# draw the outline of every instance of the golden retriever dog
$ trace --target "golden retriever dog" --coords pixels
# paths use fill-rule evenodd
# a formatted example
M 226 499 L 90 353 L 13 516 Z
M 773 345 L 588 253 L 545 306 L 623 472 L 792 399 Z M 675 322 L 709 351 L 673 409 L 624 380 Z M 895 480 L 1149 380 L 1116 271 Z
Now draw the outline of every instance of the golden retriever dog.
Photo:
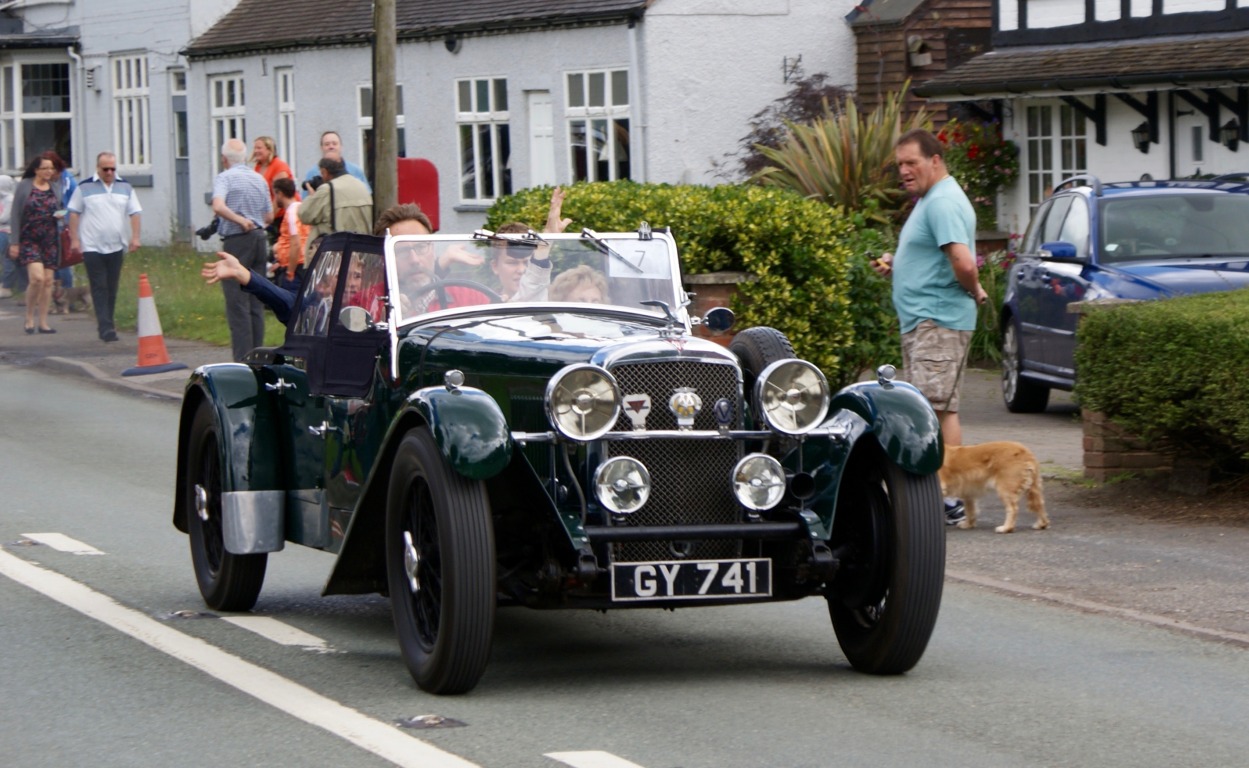
M 943 465 L 938 472 L 944 496 L 962 498 L 965 505 L 966 519 L 958 524 L 959 528 L 970 529 L 976 525 L 976 502 L 993 486 L 1006 509 L 1005 523 L 993 529 L 1000 534 L 1014 531 L 1018 510 L 1019 495 L 1026 493 L 1028 506 L 1037 519 L 1032 528 L 1039 530 L 1047 528 L 1049 523 L 1045 508 L 1039 464 L 1034 454 L 1024 445 L 1011 441 L 998 441 L 975 445 L 946 447 Z

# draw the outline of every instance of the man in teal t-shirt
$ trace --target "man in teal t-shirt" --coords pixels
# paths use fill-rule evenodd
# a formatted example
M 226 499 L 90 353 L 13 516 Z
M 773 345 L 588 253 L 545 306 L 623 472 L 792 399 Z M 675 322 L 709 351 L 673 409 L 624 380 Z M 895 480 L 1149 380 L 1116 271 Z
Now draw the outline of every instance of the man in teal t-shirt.
M 961 445 L 961 427 L 958 415 L 958 393 L 979 305 L 989 298 L 980 284 L 974 251 L 976 226 L 974 210 L 959 184 L 950 176 L 943 158 L 943 144 L 929 131 L 913 130 L 903 135 L 895 145 L 896 162 L 905 189 L 920 198 L 899 235 L 898 253 L 885 253 L 872 265 L 879 274 L 893 277 L 893 303 L 900 322 L 904 374 L 930 401 L 939 418 L 945 445 Z M 946 501 L 947 524 L 964 520 L 963 504 L 953 499 Z

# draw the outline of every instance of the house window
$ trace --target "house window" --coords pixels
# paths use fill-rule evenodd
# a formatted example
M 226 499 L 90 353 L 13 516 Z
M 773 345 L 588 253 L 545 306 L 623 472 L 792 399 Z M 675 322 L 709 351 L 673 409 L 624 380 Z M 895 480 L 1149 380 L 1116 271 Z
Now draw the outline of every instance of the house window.
M 278 156 L 294 169 L 296 167 L 295 144 L 295 111 L 294 78 L 293 67 L 275 68 L 277 92 L 276 96 L 278 121 L 278 126 L 276 139 Z
M 373 128 L 373 92 L 371 86 L 359 86 L 358 93 L 359 116 L 358 122 L 360 141 L 364 166 L 370 182 L 373 183 L 373 170 L 376 151 Z M 405 118 L 403 108 L 403 86 L 399 83 L 396 87 L 396 101 L 397 157 L 406 157 Z
M 46 62 L 15 62 L 0 67 L 0 162 L 6 171 L 13 173 L 22 171 L 26 163 L 41 152 L 51 149 L 57 152 L 68 164 L 73 165 L 71 126 L 70 70 L 68 63 Z
M 566 79 L 566 114 L 570 155 L 570 175 L 573 181 L 605 181 L 632 178 L 629 157 L 630 135 L 630 113 L 627 70 L 568 72 Z
M 117 160 L 120 166 L 131 169 L 149 169 L 151 164 L 150 145 L 150 93 L 147 55 L 116 56 L 111 62 L 111 83 L 113 98 L 113 119 Z
M 226 140 L 232 138 L 245 139 L 245 110 L 244 81 L 241 74 L 232 74 L 211 77 L 209 82 L 210 94 L 210 117 L 212 126 L 213 146 L 213 175 L 220 170 L 220 151 Z
M 1049 196 L 1055 186 L 1064 179 L 1087 172 L 1087 127 L 1085 117 L 1067 104 L 1031 106 L 1027 107 L 1027 128 L 1026 151 L 1029 204 L 1031 210 Z
M 484 78 L 459 80 L 456 84 L 456 116 L 461 164 L 461 199 L 466 202 L 486 202 L 512 192 L 510 161 L 510 118 L 506 78 Z
M 172 110 L 174 134 L 174 155 L 176 159 L 189 159 L 189 140 L 186 105 L 187 87 L 187 71 L 180 69 L 170 69 L 169 74 L 171 104 Z

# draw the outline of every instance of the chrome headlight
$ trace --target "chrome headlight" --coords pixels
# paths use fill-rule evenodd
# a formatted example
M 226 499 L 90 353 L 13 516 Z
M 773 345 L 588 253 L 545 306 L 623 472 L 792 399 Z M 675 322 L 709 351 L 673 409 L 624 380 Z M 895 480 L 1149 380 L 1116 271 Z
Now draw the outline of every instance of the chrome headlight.
M 752 510 L 766 510 L 776 506 L 781 500 L 785 492 L 785 477 L 783 468 L 779 461 L 768 455 L 760 453 L 753 453 L 742 458 L 733 469 L 732 481 L 733 492 L 741 504 Z
M 619 416 L 621 399 L 618 386 L 613 376 L 603 368 L 587 364 L 579 364 L 566 367 L 557 373 L 548 384 L 546 395 L 548 415 L 553 427 L 563 435 L 573 440 L 588 441 L 602 436 L 614 426 Z
M 613 513 L 626 514 L 634 512 L 645 504 L 651 491 L 651 480 L 648 470 L 640 461 L 626 456 L 619 456 L 610 459 L 601 464 L 595 472 L 594 481 L 596 496 L 600 503 Z
M 830 400 L 829 384 L 821 371 L 809 362 L 793 359 L 773 362 L 760 373 L 756 386 L 756 401 L 768 426 L 777 431 L 789 435 L 801 435 L 821 424 L 827 414 Z

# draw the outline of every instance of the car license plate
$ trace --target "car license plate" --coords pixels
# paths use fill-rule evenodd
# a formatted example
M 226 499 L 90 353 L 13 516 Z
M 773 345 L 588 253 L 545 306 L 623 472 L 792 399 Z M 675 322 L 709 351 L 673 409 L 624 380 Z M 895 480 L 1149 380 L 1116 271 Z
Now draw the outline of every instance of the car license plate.
M 755 559 L 710 560 L 632 563 L 612 563 L 612 601 L 620 601 L 731 599 L 745 597 L 771 597 L 771 561 L 765 558 Z

